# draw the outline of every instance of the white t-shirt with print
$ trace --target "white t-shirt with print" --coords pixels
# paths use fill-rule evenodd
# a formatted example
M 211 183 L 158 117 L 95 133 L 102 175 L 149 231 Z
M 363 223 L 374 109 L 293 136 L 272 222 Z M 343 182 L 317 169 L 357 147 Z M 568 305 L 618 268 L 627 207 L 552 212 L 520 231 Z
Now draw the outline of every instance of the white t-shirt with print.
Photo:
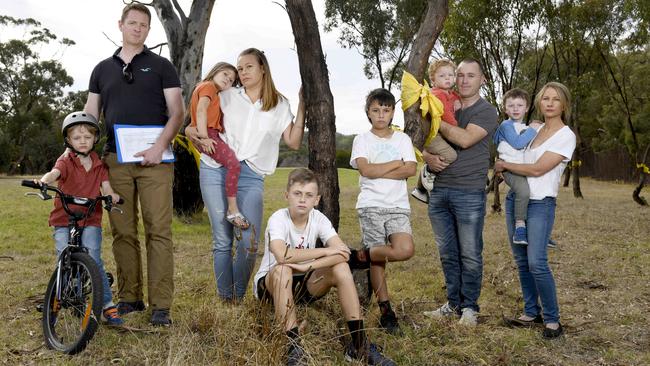
M 540 145 L 534 148 L 531 148 L 533 140 L 524 151 L 524 163 L 529 164 L 533 164 L 547 151 L 559 154 L 564 157 L 561 163 L 543 175 L 538 177 L 527 177 L 529 188 L 530 186 L 530 199 L 539 200 L 549 197 L 557 197 L 558 193 L 561 176 L 567 164 L 570 160 L 576 145 L 576 136 L 568 126 L 564 126 Z
M 369 131 L 356 136 L 353 142 L 350 164 L 353 168 L 358 169 L 356 158 L 366 158 L 371 164 L 384 163 L 395 160 L 402 160 L 406 162 L 415 162 L 416 160 L 411 140 L 405 133 L 396 130 L 389 138 L 381 138 Z M 359 179 L 360 191 L 357 201 L 356 208 L 370 207 L 397 208 L 410 209 L 406 179 L 368 178 L 361 175 Z
M 224 133 L 220 134 L 222 138 L 235 153 L 239 161 L 245 160 L 252 170 L 263 176 L 271 174 L 275 171 L 279 154 L 279 144 L 282 134 L 293 120 L 294 116 L 291 112 L 289 102 L 281 96 L 277 105 L 269 111 L 262 111 L 262 99 L 253 104 L 243 88 L 233 87 L 219 93 L 221 109 L 223 114 Z M 222 166 L 205 154 L 201 154 L 201 158 L 207 165 L 217 168 Z
M 318 210 L 314 209 L 309 213 L 308 221 L 304 229 L 300 230 L 294 226 L 293 222 L 290 217 L 288 208 L 283 208 L 272 214 L 268 221 L 265 233 L 265 241 L 264 254 L 259 269 L 254 277 L 253 286 L 253 292 L 257 298 L 257 282 L 266 275 L 277 263 L 275 258 L 269 247 L 271 240 L 281 240 L 285 242 L 287 246 L 293 249 L 315 249 L 317 240 L 319 238 L 324 245 L 328 240 L 337 235 L 337 233 L 328 218 Z

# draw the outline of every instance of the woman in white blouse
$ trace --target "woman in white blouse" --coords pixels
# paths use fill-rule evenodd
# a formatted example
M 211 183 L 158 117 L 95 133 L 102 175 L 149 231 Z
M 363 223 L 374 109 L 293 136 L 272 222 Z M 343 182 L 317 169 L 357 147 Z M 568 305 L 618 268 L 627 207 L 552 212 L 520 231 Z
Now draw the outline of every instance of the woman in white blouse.
M 212 229 L 214 269 L 219 297 L 226 301 L 240 301 L 243 297 L 256 260 L 263 210 L 264 177 L 274 172 L 277 164 L 280 138 L 289 148 L 297 150 L 300 146 L 304 131 L 305 109 L 301 94 L 295 121 L 288 101 L 275 87 L 268 62 L 263 52 L 254 48 L 249 48 L 240 53 L 237 64 L 238 76 L 243 87 L 234 87 L 219 93 L 223 119 L 224 130 L 222 137 L 235 153 L 242 166 L 238 184 L 237 202 L 241 212 L 249 220 L 250 228 L 241 231 L 241 236 L 234 235 L 233 225 L 226 221 L 227 204 L 225 190 L 225 169 L 205 154 L 201 154 L 200 181 L 202 197 L 208 211 Z M 187 127 L 186 135 L 196 142 L 196 128 Z M 233 261 L 232 246 L 235 241 L 236 253 Z
M 570 160 L 576 145 L 576 136 L 566 124 L 570 117 L 570 93 L 564 84 L 551 82 L 542 87 L 535 99 L 536 107 L 543 117 L 545 123 L 539 130 L 537 135 L 524 152 L 524 164 L 519 164 L 496 161 L 495 172 L 509 171 L 520 175 L 527 176 L 530 189 L 527 224 L 528 230 L 528 245 L 513 245 L 512 240 L 514 229 L 514 192 L 509 192 L 506 199 L 506 222 L 513 255 L 518 268 L 524 303 L 524 314 L 518 318 L 509 320 L 509 324 L 515 326 L 531 326 L 537 323 L 544 323 L 543 337 L 549 339 L 560 337 L 563 332 L 559 319 L 559 310 L 555 282 L 548 263 L 547 250 L 555 216 L 556 198 L 558 193 L 560 178 L 566 165 Z

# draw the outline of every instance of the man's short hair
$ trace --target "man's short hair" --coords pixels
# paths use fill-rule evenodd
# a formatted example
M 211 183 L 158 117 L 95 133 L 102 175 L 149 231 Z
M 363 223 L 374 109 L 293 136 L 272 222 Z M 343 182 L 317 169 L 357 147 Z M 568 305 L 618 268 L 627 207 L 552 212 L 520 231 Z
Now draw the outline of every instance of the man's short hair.
M 485 75 L 484 69 L 482 65 L 477 58 L 467 57 L 462 60 L 461 63 L 475 63 L 478 65 L 481 75 Z M 460 63 L 459 64 L 460 66 Z
M 505 107 L 506 100 L 509 99 L 513 99 L 520 98 L 526 101 L 526 106 L 530 106 L 530 96 L 528 92 L 520 88 L 514 88 L 509 90 L 503 95 L 503 104 Z
M 130 10 L 131 11 L 132 10 L 141 12 L 147 15 L 149 20 L 149 26 L 151 23 L 151 13 L 147 6 L 144 5 L 139 3 L 132 3 L 127 5 L 123 8 L 121 18 L 121 22 L 124 22 Z
M 396 102 L 395 98 L 391 92 L 383 88 L 378 88 L 373 90 L 367 95 L 366 100 L 365 109 L 366 113 L 368 112 L 371 104 L 376 100 L 380 106 L 387 106 L 395 108 Z
M 309 169 L 305 168 L 296 168 L 289 173 L 288 177 L 287 186 L 286 190 L 289 191 L 291 186 L 297 183 L 304 185 L 310 183 L 316 183 L 318 193 L 320 184 L 317 176 L 314 172 Z

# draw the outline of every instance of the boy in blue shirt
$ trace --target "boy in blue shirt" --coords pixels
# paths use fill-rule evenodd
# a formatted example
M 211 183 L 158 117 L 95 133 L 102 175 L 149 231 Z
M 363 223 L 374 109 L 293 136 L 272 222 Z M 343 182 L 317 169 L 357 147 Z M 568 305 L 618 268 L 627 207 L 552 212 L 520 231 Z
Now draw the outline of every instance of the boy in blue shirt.
M 537 130 L 542 126 L 539 122 L 533 122 L 527 127 L 523 120 L 529 108 L 530 100 L 529 94 L 524 90 L 515 87 L 504 94 L 504 104 L 505 112 L 509 118 L 503 121 L 495 133 L 493 138 L 500 159 L 512 163 L 523 163 L 524 150 L 537 134 Z M 528 245 L 526 223 L 528 204 L 530 192 L 526 177 L 509 172 L 504 172 L 503 175 L 506 183 L 515 193 L 515 231 L 513 237 L 513 244 Z

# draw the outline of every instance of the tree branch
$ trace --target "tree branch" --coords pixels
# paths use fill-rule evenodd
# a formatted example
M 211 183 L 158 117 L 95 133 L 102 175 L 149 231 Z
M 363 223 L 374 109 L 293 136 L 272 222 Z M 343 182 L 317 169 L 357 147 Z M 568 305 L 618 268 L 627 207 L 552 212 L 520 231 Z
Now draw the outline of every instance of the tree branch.
M 120 47 L 117 43 L 112 40 L 105 32 L 102 32 L 103 35 L 112 43 L 117 47 Z
M 172 0 L 173 5 L 177 12 L 178 12 L 180 19 L 183 24 L 187 21 L 187 18 L 185 14 L 177 0 Z

